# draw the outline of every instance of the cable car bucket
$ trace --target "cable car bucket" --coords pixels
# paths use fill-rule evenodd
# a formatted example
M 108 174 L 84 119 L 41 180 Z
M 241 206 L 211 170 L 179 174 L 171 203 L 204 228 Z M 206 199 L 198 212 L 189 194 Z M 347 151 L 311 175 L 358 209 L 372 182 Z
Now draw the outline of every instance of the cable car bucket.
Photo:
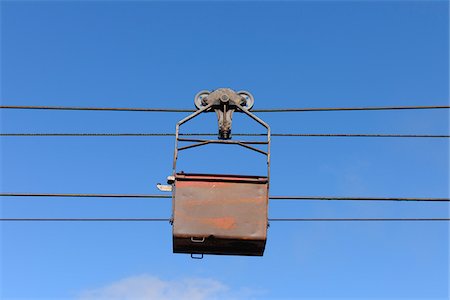
M 205 254 L 234 255 L 263 256 L 267 237 L 268 217 L 268 198 L 270 167 L 270 126 L 250 112 L 254 102 L 250 93 L 243 91 L 236 92 L 230 89 L 221 88 L 212 92 L 204 91 L 197 94 L 194 101 L 198 110 L 177 123 L 176 128 L 176 139 L 173 162 L 173 175 L 168 177 L 168 186 L 158 185 L 159 190 L 172 192 L 173 253 L 188 253 L 194 258 L 201 258 Z M 261 176 L 205 174 L 197 174 L 177 172 L 176 167 L 179 152 L 185 150 L 206 145 L 213 144 L 237 145 L 267 156 L 267 176 Z M 180 138 L 179 132 L 181 125 L 201 114 L 215 111 L 217 115 L 219 128 L 218 139 L 214 140 Z M 267 141 L 249 141 L 231 140 L 231 130 L 232 116 L 234 112 L 243 113 L 267 129 Z M 266 145 L 267 151 L 262 150 L 251 145 Z M 179 146 L 179 142 L 190 143 L 185 146 Z

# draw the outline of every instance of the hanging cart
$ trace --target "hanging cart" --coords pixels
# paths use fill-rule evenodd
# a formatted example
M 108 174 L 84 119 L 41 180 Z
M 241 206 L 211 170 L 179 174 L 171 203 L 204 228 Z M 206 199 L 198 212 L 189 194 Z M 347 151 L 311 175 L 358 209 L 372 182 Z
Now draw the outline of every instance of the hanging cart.
M 266 123 L 250 112 L 254 102 L 252 95 L 244 91 L 236 92 L 227 88 L 221 88 L 212 92 L 204 91 L 197 94 L 194 102 L 198 110 L 176 124 L 176 139 L 173 163 L 173 175 L 168 177 L 169 186 L 158 186 L 162 190 L 171 190 L 173 197 L 172 219 L 173 231 L 173 253 L 189 253 L 194 258 L 202 258 L 204 254 L 235 255 L 262 256 L 264 252 L 267 237 L 268 217 L 268 199 L 270 160 L 270 128 Z M 237 145 L 267 156 L 267 176 L 260 176 L 230 175 L 178 173 L 176 169 L 178 155 L 180 151 L 213 143 L 218 144 Z M 218 139 L 210 140 L 187 138 L 180 138 L 180 126 L 199 115 L 213 111 L 217 113 L 219 129 Z M 231 140 L 231 130 L 232 116 L 234 112 L 243 113 L 263 126 L 267 129 L 267 141 L 249 141 Z M 252 145 L 262 145 L 266 151 L 257 148 Z

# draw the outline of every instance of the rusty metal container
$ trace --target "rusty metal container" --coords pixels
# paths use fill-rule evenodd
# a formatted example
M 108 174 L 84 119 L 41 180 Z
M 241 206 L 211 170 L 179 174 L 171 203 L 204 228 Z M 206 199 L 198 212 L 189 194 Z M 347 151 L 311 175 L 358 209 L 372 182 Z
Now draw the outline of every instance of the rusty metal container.
M 264 252 L 267 237 L 268 213 L 268 178 L 255 176 L 198 174 L 176 173 L 173 194 L 173 253 L 237 255 L 262 256 Z

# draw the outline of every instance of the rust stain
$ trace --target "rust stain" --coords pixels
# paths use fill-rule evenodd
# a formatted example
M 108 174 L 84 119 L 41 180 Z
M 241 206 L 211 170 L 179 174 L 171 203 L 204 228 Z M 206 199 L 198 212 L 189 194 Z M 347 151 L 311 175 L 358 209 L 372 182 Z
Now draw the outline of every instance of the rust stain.
M 199 206 L 207 207 L 215 207 L 215 206 L 219 207 L 224 205 L 231 206 L 229 205 L 243 204 L 247 204 L 258 205 L 265 202 L 267 200 L 262 197 L 258 198 L 254 197 L 256 198 L 248 198 L 236 199 L 238 198 L 230 199 L 226 198 L 220 199 L 198 199 L 190 200 L 185 203 L 180 204 L 180 207 L 187 207 L 185 208 Z
M 204 218 L 202 221 L 202 223 L 204 223 L 212 225 L 218 228 L 227 229 L 232 229 L 236 227 L 236 221 L 234 217 L 221 217 L 217 218 Z

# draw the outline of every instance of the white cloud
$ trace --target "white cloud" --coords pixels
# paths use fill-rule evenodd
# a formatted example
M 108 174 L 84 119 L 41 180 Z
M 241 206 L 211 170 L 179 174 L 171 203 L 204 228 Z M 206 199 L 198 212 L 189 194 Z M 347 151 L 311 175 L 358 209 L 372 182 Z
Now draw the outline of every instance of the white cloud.
M 81 293 L 78 299 L 83 300 L 137 300 L 146 299 L 158 300 L 162 299 L 167 300 L 175 299 L 180 300 L 229 299 L 237 299 L 233 297 L 229 287 L 217 280 L 206 278 L 189 278 L 177 280 L 163 280 L 157 277 L 144 274 L 127 278 L 114 282 L 103 287 L 85 291 Z M 249 297 L 251 293 L 246 288 L 244 293 Z

